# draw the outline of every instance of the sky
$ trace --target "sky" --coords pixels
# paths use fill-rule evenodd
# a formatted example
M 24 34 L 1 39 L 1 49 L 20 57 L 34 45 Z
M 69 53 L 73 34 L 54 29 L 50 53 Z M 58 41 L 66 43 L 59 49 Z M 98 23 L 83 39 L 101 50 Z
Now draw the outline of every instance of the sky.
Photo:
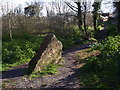
M 0 4 L 1 2 L 4 6 L 3 5 L 4 10 L 8 10 L 7 9 L 7 4 L 10 6 L 8 7 L 12 7 L 8 9 L 10 9 L 20 6 L 22 6 L 22 10 L 24 10 L 24 6 L 25 8 L 27 6 L 26 2 L 29 3 L 35 1 L 39 1 L 40 0 L 37 0 L 0 0 Z M 1 9 L 1 3 L 0 5 L 0 17 L 2 12 Z M 41 0 L 40 1 L 40 2 L 44 2 L 47 0 Z M 44 9 L 43 14 L 46 14 Z M 48 0 L 46 1 L 50 1 Z M 5 11 L 5 12 L 6 12 L 7 11 Z M 6 8 L 6 9 L 5 9 L 5 8 Z
M 24 10 L 24 7 L 28 5 L 24 2 L 40 1 L 41 2 L 51 2 L 51 0 L 0 0 L 0 4 L 1 2 L 5 4 L 5 3 L 8 4 L 5 2 L 9 2 L 8 3 L 11 8 L 14 8 L 20 5 L 21 5 L 23 10 Z M 101 8 L 102 12 L 106 13 L 107 12 L 112 12 L 113 10 L 112 4 L 109 2 L 109 4 L 105 4 L 106 2 L 111 1 L 113 0 L 103 0 L 103 2 L 101 6 L 103 6 Z M 46 16 L 46 12 L 45 8 L 42 10 L 44 16 L 45 14 Z M 2 13 L 1 10 L 0 13 Z M 65 1 L 66 0 L 64 0 L 64 1 Z M 69 0 L 67 0 L 67 1 L 68 1 Z M 94 0 L 92 0 L 92 1 L 93 1 Z M 7 5 L 5 5 L 5 6 L 6 6 Z

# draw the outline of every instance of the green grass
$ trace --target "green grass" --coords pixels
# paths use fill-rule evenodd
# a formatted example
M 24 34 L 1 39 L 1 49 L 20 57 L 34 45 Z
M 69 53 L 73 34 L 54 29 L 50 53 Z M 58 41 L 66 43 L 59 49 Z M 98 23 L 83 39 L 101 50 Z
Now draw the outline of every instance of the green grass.
M 12 85 L 13 86 L 17 84 L 17 82 L 12 80 L 4 80 L 6 81 L 2 82 L 2 88 L 10 88 L 8 87 Z
M 29 78 L 42 77 L 44 75 L 49 75 L 53 74 L 58 73 L 57 68 L 61 66 L 62 65 L 50 64 L 48 66 L 44 67 L 42 71 L 36 72 L 32 72 L 32 74 L 30 74 Z
M 90 57 L 99 55 L 100 53 L 100 51 L 98 50 L 93 50 L 90 48 L 86 48 L 88 49 L 85 49 L 78 51 L 76 56 L 77 56 L 78 63 L 79 62 L 81 63 L 84 62 L 90 58 Z

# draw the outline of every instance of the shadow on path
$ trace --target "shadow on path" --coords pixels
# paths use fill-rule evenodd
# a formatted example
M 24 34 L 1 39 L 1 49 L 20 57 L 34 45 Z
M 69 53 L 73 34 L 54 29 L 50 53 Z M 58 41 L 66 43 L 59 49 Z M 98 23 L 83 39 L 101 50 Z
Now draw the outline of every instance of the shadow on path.
M 68 76 L 58 80 L 57 83 L 55 82 L 50 85 L 46 86 L 46 85 L 41 86 L 40 88 L 52 88 L 50 89 L 55 88 L 80 88 L 81 87 L 79 83 L 79 72 L 78 74 L 79 69 L 77 69 L 71 68 L 71 71 L 72 73 L 68 75 Z
M 73 48 L 71 48 L 68 50 L 63 51 L 62 55 L 66 54 L 70 52 L 74 52 L 80 50 L 90 48 L 90 46 L 88 46 L 93 44 L 89 43 L 87 44 L 82 44 L 84 45 L 80 47 L 79 45 Z
M 7 71 L 3 71 L 2 74 L 2 78 L 0 78 L 0 79 L 13 78 L 23 76 L 25 75 L 25 70 L 27 69 L 27 65 L 24 65 L 24 67 L 22 66 L 23 67 L 18 67 Z M 0 71 L 0 73 L 1 73 L 1 72 Z
M 25 74 L 25 70 L 27 70 L 28 64 L 29 63 L 22 65 L 18 67 L 16 67 L 10 70 L 1 72 L 0 73 L 2 73 L 2 78 L 0 76 L 0 79 L 15 78 L 16 77 L 24 76 Z M 63 51 L 62 55 L 63 55 L 64 58 L 64 54 L 65 55 L 70 52 L 73 53 L 71 52 L 76 52 L 74 51 L 85 49 L 90 47 L 88 46 L 92 44 L 85 44 L 81 46 L 79 45 L 69 49 L 70 50 Z M 65 79 L 65 81 L 66 81 L 66 80 Z
M 74 73 L 70 75 L 69 75 L 65 78 L 59 80 L 59 83 L 56 85 L 54 86 L 59 86 L 61 88 L 74 88 L 72 87 L 77 88 L 81 87 L 80 86 L 79 84 L 78 73 L 78 69 L 74 69 L 74 71 L 73 69 Z

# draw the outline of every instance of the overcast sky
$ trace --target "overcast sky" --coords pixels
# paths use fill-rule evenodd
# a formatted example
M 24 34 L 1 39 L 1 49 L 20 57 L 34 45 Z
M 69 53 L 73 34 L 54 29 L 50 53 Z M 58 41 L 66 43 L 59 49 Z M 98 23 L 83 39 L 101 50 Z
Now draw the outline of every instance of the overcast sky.
M 4 3 L 8 2 L 10 7 L 13 8 L 18 7 L 16 6 L 21 5 L 23 8 L 21 9 L 24 9 L 25 5 L 26 6 L 28 5 L 24 2 L 29 2 L 27 3 L 34 1 L 46 2 L 50 2 L 52 0 L 0 0 L 0 2 Z M 107 12 L 112 12 L 113 11 L 112 2 L 111 4 L 112 0 L 103 0 L 103 2 L 101 6 L 103 6 L 101 8 L 102 12 L 106 13 Z M 43 9 L 43 15 L 47 14 L 46 13 L 45 9 Z M 105 3 L 110 2 L 107 4 Z M 90 0 L 92 1 L 94 0 Z M 63 0 L 63 1 L 64 1 L 65 0 Z M 67 0 L 67 1 L 68 1 L 69 0 Z

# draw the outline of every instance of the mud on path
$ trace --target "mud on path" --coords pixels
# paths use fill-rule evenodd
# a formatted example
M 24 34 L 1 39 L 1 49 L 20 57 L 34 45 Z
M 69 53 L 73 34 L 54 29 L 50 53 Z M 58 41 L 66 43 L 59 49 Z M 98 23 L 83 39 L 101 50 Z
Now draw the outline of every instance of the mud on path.
M 80 64 L 78 68 L 76 63 L 77 58 L 76 53 L 81 50 L 84 49 L 89 48 L 89 45 L 91 44 L 83 44 L 85 45 L 76 46 L 72 48 L 68 49 L 70 50 L 63 51 L 63 56 L 65 59 L 65 61 L 61 67 L 58 67 L 58 73 L 52 75 L 48 75 L 41 77 L 33 78 L 31 79 L 26 76 L 25 76 L 23 71 L 27 68 L 28 64 L 28 63 L 25 64 L 18 67 L 12 68 L 11 70 L 3 72 L 2 74 L 3 76 L 2 75 L 3 84 L 3 88 L 39 88 L 37 89 L 42 88 L 82 88 L 82 87 L 79 83 L 79 77 L 78 70 L 81 66 L 82 68 L 83 63 Z

